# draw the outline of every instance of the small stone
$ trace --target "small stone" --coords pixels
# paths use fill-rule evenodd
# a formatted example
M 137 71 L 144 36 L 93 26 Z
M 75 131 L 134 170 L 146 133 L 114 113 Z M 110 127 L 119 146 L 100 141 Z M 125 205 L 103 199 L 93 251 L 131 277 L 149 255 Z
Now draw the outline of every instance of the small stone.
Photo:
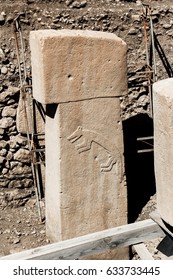
M 135 23 L 135 21 L 140 22 L 141 20 L 141 16 L 139 15 L 132 15 L 132 19 Z
M 16 137 L 11 137 L 11 138 L 8 142 L 8 143 L 10 147 L 10 149 L 14 149 L 15 150 L 19 148 L 20 147 L 16 140 Z
M 10 53 L 10 49 L 9 48 L 5 48 L 4 52 L 6 53 L 4 54 L 9 54 Z
M 24 188 L 29 188 L 33 186 L 33 180 L 31 179 L 26 179 L 22 180 L 22 183 Z
M 15 73 L 16 67 L 15 65 L 11 65 L 10 67 L 10 71 L 11 73 Z
M 31 156 L 29 151 L 25 149 L 21 148 L 21 149 L 17 151 L 14 155 L 14 160 L 15 160 L 19 161 L 23 163 L 27 163 L 31 162 Z
M 169 29 L 173 26 L 170 24 L 164 24 L 163 27 L 165 29 Z
M 0 152 L 0 156 L 4 156 L 5 157 L 6 156 L 8 151 L 5 149 L 1 149 Z
M 11 137 L 12 136 L 17 135 L 16 126 L 15 125 L 11 127 L 8 129 L 8 132 Z
M 12 188 L 16 188 L 20 189 L 24 187 L 23 186 L 22 181 L 18 180 L 14 180 L 16 181 L 10 181 L 10 184 L 9 182 L 8 187 L 12 189 Z
M 0 60 L 4 59 L 5 57 L 5 55 L 2 49 L 0 47 Z
M 44 201 L 40 201 L 40 206 L 41 208 L 45 207 L 45 205 Z
M 12 232 L 8 229 L 7 229 L 2 233 L 5 234 L 10 234 Z
M 1 140 L 3 141 L 0 141 L 0 149 L 6 148 L 8 145 L 8 144 L 5 140 Z
M 9 107 L 5 107 L 2 112 L 2 117 L 15 117 L 16 115 L 16 109 L 13 108 L 8 106 Z
M 10 54 L 10 56 L 13 60 L 15 57 L 15 52 L 13 50 Z
M 8 72 L 8 68 L 4 66 L 1 68 L 1 74 L 2 74 L 6 75 Z
M 57 24 L 59 22 L 59 18 L 55 18 L 53 21 L 54 24 Z
M 0 128 L 0 136 L 3 135 L 4 135 L 4 129 L 2 128 Z
M 28 140 L 27 139 L 27 138 L 21 135 L 18 135 L 16 138 L 17 143 L 24 146 L 27 145 Z
M 0 95 L 1 104 L 2 103 L 7 102 L 10 98 L 10 96 L 8 92 L 6 90 L 5 92 L 1 92 Z
M 58 24 L 51 23 L 50 27 L 52 28 L 50 29 L 60 29 L 62 27 L 60 26 L 62 25 Z
M 20 92 L 20 89 L 17 87 L 9 86 L 8 88 L 8 92 L 10 95 L 11 96 L 15 95 L 15 94 Z
M 6 24 L 5 23 L 5 18 L 4 14 L 1 13 L 0 16 L 0 25 Z
M 7 14 L 6 21 L 8 23 L 9 23 L 13 22 L 14 18 L 15 17 L 11 14 L 9 14 L 8 16 Z
M 2 173 L 4 175 L 8 173 L 8 169 L 7 168 L 3 168 Z
M 132 27 L 131 29 L 130 27 L 128 34 L 131 35 L 136 35 L 137 34 L 137 30 L 136 29 Z
M 19 238 L 15 238 L 13 241 L 14 244 L 20 243 L 20 239 Z
M 0 122 L 0 128 L 4 128 L 5 129 L 13 126 L 14 122 L 13 118 L 9 117 L 5 117 L 1 119 Z
M 0 164 L 3 164 L 5 160 L 6 159 L 2 156 L 0 156 Z
M 73 8 L 80 8 L 80 2 L 76 1 L 74 1 L 71 6 Z
M 26 177 L 27 173 L 29 176 L 31 174 L 31 170 L 30 166 L 25 166 L 27 165 L 23 166 L 18 165 L 16 166 L 12 169 L 13 176 L 14 175 L 25 175 Z
M 67 7 L 68 6 L 72 4 L 74 0 L 67 0 L 66 3 Z
M 25 24 L 30 25 L 30 23 L 28 19 L 20 19 L 21 22 Z
M 20 166 L 18 161 L 11 161 L 10 164 L 10 168 L 12 169 L 16 167 L 20 168 L 22 166 Z M 13 153 L 11 151 L 10 153 L 13 155 Z
M 80 7 L 83 8 L 87 5 L 87 1 L 83 1 L 80 3 Z
M 14 188 L 21 189 L 25 188 L 29 188 L 33 186 L 33 180 L 29 179 L 25 179 L 23 180 L 18 180 L 10 181 L 9 185 L 8 187 L 13 189 Z M 29 195 L 25 195 L 21 198 L 25 198 Z
M 11 97 L 7 102 L 6 104 L 7 108 L 9 106 L 12 108 L 17 110 L 18 104 L 17 102 L 16 104 L 16 98 L 14 97 L 15 98 Z
M 6 157 L 6 159 L 10 161 L 10 159 L 11 161 L 13 157 L 13 153 L 10 151 L 8 151 L 8 153 Z
M 5 188 L 9 186 L 8 185 L 10 181 L 8 180 L 4 180 L 6 181 L 0 181 L 0 186 L 1 188 Z M 0 205 L 2 206 L 6 206 L 7 202 L 6 199 L 2 202 L 1 198 L 0 200 Z
M 138 101 L 140 105 L 144 105 L 149 101 L 147 96 L 145 95 L 141 95 L 138 100 Z

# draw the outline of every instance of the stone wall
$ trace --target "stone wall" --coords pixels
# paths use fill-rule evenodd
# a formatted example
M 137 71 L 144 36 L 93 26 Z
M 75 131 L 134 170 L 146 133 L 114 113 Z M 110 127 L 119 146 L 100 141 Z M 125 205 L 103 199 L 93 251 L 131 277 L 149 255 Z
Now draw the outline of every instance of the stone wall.
M 23 135 L 18 132 L 16 126 L 16 119 L 17 109 L 20 93 L 19 87 L 15 86 L 13 81 L 18 79 L 18 70 L 16 70 L 17 65 L 15 57 L 15 53 L 13 49 L 7 48 L 6 44 L 3 44 L 0 49 L 0 78 L 1 82 L 0 91 L 0 205 L 4 207 L 8 204 L 15 205 L 20 205 L 24 203 L 32 193 L 32 189 L 33 183 L 31 167 L 31 159 L 28 147 L 28 143 L 26 135 Z

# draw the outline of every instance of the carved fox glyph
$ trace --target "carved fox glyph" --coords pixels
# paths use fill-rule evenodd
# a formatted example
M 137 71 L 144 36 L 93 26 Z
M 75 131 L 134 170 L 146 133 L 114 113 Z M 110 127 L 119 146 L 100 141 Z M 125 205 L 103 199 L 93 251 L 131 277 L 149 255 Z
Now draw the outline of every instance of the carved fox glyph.
M 114 164 L 117 164 L 118 168 L 118 176 L 122 181 L 122 175 L 123 177 L 122 170 L 122 156 L 120 152 L 114 143 L 108 138 L 103 137 L 102 135 L 96 132 L 89 130 L 84 129 L 80 126 L 77 127 L 77 128 L 67 139 L 72 143 L 76 142 L 78 139 L 82 139 L 76 144 L 76 146 L 78 153 L 81 153 L 90 150 L 93 142 L 94 142 L 99 145 L 107 152 L 108 156 L 107 162 L 101 164 L 100 167 L 101 172 L 107 172 L 112 170 Z

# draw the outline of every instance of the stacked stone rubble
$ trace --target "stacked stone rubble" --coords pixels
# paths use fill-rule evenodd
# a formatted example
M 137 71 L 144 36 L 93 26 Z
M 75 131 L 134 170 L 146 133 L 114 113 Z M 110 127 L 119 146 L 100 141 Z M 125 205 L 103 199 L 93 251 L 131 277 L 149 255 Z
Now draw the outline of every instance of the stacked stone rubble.
M 31 195 L 32 191 L 33 182 L 31 168 L 31 158 L 29 152 L 26 134 L 24 135 L 19 133 L 16 127 L 16 120 L 17 110 L 20 93 L 20 89 L 18 83 L 18 74 L 16 58 L 14 50 L 10 49 L 4 44 L 0 50 L 0 78 L 1 82 L 0 91 L 0 190 L 1 194 L 9 193 L 11 189 L 17 190 L 19 191 L 15 193 L 15 197 L 17 193 L 23 193 L 20 198 L 24 197 L 28 194 Z M 13 202 L 6 201 L 6 204 L 10 203 L 18 205 L 18 201 L 11 203 Z M 13 201 L 13 198 L 9 199 Z M 15 83 L 13 82 L 15 79 Z

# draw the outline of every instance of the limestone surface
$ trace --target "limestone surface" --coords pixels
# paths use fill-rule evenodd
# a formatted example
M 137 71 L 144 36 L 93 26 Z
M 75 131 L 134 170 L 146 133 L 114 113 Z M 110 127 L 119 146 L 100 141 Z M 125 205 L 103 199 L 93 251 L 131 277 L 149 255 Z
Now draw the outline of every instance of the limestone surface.
M 154 152 L 155 174 L 156 181 L 157 199 L 157 207 L 161 217 L 165 222 L 173 226 L 173 170 L 173 114 L 173 77 L 168 79 L 162 80 L 154 84 L 153 104 L 154 118 Z
M 47 236 L 53 241 L 59 241 L 114 227 L 127 223 L 127 193 L 124 178 L 123 135 L 120 114 L 120 102 L 119 97 L 127 93 L 126 58 L 127 47 L 125 43 L 115 35 L 101 32 L 65 30 L 58 31 L 47 30 L 31 32 L 30 36 L 33 79 L 33 90 L 34 98 L 43 104 L 47 104 L 45 133 L 46 149 L 46 180 L 45 187 Z M 127 250 L 121 254 L 118 250 L 115 258 L 128 258 Z
M 126 74 L 127 69 L 126 62 L 126 55 L 127 47 L 123 40 L 111 33 L 91 31 L 71 30 L 40 30 L 30 32 L 30 42 L 32 54 L 31 58 L 33 78 L 33 92 L 35 99 L 44 104 L 58 103 L 65 102 L 83 100 L 100 97 L 112 97 L 125 95 L 127 91 Z

